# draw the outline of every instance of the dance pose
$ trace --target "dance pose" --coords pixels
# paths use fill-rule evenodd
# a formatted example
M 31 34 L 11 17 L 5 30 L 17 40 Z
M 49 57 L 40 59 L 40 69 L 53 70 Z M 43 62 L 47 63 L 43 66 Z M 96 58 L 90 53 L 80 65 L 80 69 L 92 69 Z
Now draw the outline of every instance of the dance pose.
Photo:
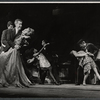
M 97 68 L 96 64 L 92 58 L 94 55 L 92 53 L 88 52 L 87 47 L 86 49 L 87 45 L 85 41 L 81 41 L 79 44 L 79 45 L 81 49 L 81 50 L 77 52 L 78 51 L 72 50 L 71 52 L 76 58 L 77 56 L 78 61 L 79 59 L 79 64 L 84 70 L 84 74 L 83 85 L 86 85 L 86 81 L 88 76 L 89 76 L 91 70 L 92 68 L 94 72 L 98 79 L 100 80 L 100 76 L 97 70 Z
M 44 54 L 40 52 L 44 49 L 45 49 L 46 45 L 47 45 L 50 43 L 44 44 L 44 41 L 42 41 L 43 46 L 44 45 L 40 51 L 38 53 L 36 49 L 34 49 L 33 53 L 34 51 L 33 58 L 32 59 L 28 59 L 27 63 L 28 61 L 28 63 L 32 63 L 36 57 L 37 60 L 38 58 L 39 64 L 40 68 L 39 66 L 39 71 L 41 82 L 41 84 L 44 84 L 46 76 L 47 76 L 47 72 L 52 79 L 53 81 L 56 85 L 59 85 L 59 82 L 58 84 L 52 73 L 52 68 L 50 63 L 44 55 Z

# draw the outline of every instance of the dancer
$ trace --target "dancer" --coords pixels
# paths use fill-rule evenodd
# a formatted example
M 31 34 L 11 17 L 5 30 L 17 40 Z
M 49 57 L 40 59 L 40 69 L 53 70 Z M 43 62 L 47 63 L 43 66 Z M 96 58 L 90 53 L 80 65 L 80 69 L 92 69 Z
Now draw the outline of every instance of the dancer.
M 53 81 L 56 85 L 59 85 L 59 82 L 58 84 L 52 73 L 52 68 L 50 63 L 44 55 L 44 54 L 40 52 L 45 48 L 47 44 L 44 44 L 44 41 L 42 41 L 42 45 L 44 45 L 42 49 L 38 52 L 37 53 L 37 49 L 34 49 L 33 52 L 34 52 L 33 57 L 32 59 L 28 59 L 28 61 L 26 62 L 31 63 L 33 62 L 35 58 L 38 59 L 40 68 L 39 69 L 40 76 L 41 82 L 40 84 L 44 84 L 46 76 L 47 76 L 47 72 L 49 74 Z
M 72 50 L 71 53 L 72 54 L 76 57 L 77 57 L 78 61 L 79 59 L 79 64 L 84 70 L 84 74 L 83 85 L 86 85 L 86 81 L 88 76 L 89 76 L 91 70 L 92 68 L 95 73 L 98 79 L 100 80 L 100 76 L 97 70 L 97 67 L 93 59 L 92 58 L 94 55 L 92 53 L 88 52 L 87 48 L 85 47 L 87 47 L 87 43 L 85 41 L 81 41 L 80 40 L 79 45 L 81 49 L 81 50 L 77 52 L 78 51 Z

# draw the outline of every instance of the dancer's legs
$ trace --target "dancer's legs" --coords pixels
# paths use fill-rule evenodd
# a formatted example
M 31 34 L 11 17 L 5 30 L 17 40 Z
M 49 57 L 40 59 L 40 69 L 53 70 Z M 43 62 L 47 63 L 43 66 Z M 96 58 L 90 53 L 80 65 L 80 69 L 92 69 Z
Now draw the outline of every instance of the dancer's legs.
M 52 67 L 51 67 L 47 70 L 49 70 L 49 74 L 55 84 L 58 85 L 58 83 L 54 76 L 53 77 L 52 71 Z
M 86 85 L 86 81 L 90 73 L 90 70 L 88 71 L 85 73 L 84 72 L 83 84 L 84 85 Z

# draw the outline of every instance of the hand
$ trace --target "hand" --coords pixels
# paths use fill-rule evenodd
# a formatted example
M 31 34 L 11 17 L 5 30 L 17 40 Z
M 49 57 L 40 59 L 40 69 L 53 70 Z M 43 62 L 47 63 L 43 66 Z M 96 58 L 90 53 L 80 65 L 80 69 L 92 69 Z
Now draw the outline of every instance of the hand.
M 21 47 L 19 45 L 15 45 L 15 48 L 18 49 Z
M 46 50 L 45 46 L 44 49 L 45 50 Z
M 29 59 L 28 58 L 27 63 L 32 63 L 34 61 L 34 57 L 33 59 Z

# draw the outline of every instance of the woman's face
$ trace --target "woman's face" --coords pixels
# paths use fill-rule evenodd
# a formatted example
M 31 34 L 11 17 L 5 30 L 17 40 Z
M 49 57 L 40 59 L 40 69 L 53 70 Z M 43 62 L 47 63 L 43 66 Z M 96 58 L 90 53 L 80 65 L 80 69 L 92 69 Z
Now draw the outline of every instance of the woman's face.
M 26 35 L 31 35 L 34 31 L 34 29 L 28 28 L 27 29 L 28 33 L 27 31 Z

